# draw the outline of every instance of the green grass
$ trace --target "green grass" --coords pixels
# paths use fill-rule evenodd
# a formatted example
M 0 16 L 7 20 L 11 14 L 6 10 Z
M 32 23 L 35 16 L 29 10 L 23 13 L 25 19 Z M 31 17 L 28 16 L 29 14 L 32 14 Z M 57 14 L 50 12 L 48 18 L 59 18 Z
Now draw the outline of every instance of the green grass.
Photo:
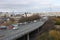
M 54 40 L 54 37 L 49 36 L 48 32 L 45 32 L 43 33 L 39 36 L 35 39 L 37 40 Z
M 60 25 L 60 21 L 56 21 L 55 25 Z
M 56 22 L 55 25 L 60 25 L 60 18 L 55 18 L 54 21 Z
M 56 31 L 56 29 L 52 30 L 51 30 L 47 32 L 45 32 L 37 36 L 36 40 L 60 40 L 60 31 Z
M 43 32 L 43 33 L 38 35 L 36 38 L 36 40 L 60 40 L 60 27 L 59 30 L 56 28 L 53 29 L 48 31 Z M 54 24 L 56 25 L 60 25 L 60 18 L 56 18 L 53 20 L 57 23 Z M 58 26 L 56 26 L 56 27 L 57 27 Z

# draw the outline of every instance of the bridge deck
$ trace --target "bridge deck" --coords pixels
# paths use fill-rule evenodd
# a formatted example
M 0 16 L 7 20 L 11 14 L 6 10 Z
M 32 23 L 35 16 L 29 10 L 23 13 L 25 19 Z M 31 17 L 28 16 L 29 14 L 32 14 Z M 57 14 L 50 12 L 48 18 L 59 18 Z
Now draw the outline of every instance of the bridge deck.
M 26 24 L 27 25 L 21 25 L 18 30 L 9 30 L 3 31 L 5 30 L 0 31 L 0 40 L 12 40 L 12 39 L 20 37 L 36 29 L 43 25 L 45 22 L 46 21 L 38 21 L 40 22 Z

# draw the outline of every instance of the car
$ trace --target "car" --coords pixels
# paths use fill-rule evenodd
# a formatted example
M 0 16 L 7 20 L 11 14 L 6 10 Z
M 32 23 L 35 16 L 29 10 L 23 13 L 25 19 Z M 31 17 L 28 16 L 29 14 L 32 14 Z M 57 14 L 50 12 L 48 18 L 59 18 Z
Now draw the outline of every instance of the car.
M 7 28 L 7 26 L 0 26 L 0 30 L 8 29 Z
M 27 24 L 27 22 L 22 23 L 25 24 Z
M 37 22 L 37 20 L 32 21 L 35 22 Z
M 17 30 L 19 28 L 17 24 L 12 24 L 14 27 L 11 29 Z
M 20 25 L 24 25 L 28 23 L 26 22 L 21 23 L 17 24 L 20 26 Z
M 14 26 L 13 25 L 9 25 L 8 27 L 7 25 L 7 29 L 13 29 Z
M 20 23 L 18 24 L 22 24 L 24 23 Z
M 15 27 L 16 26 L 17 28 L 18 24 L 13 24 L 11 25 Z
M 31 21 L 28 21 L 28 23 L 31 23 Z
M 16 27 L 16 26 L 12 28 L 15 30 L 19 29 L 19 27 Z
M 42 19 L 46 20 L 48 17 L 42 17 Z

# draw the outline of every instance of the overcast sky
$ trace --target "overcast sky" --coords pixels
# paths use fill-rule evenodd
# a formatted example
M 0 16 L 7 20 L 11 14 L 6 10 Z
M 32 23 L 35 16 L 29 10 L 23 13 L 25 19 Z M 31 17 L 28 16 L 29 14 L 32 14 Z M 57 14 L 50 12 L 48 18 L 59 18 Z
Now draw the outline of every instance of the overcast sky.
M 0 0 L 0 11 L 11 11 L 24 12 L 41 12 L 46 11 L 44 12 L 51 11 L 60 11 L 60 0 Z

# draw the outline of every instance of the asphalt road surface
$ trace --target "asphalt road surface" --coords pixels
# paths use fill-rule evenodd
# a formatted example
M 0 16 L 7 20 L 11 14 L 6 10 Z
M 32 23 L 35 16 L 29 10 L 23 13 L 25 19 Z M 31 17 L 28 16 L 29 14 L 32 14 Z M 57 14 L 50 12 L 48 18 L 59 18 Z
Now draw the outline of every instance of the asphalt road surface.
M 46 20 L 42 21 L 41 19 L 40 21 L 33 23 L 31 23 L 24 25 L 19 26 L 19 29 L 17 30 L 3 30 L 1 31 L 0 29 L 0 40 L 12 40 L 12 39 L 20 37 L 34 30 L 38 28 L 44 24 Z

